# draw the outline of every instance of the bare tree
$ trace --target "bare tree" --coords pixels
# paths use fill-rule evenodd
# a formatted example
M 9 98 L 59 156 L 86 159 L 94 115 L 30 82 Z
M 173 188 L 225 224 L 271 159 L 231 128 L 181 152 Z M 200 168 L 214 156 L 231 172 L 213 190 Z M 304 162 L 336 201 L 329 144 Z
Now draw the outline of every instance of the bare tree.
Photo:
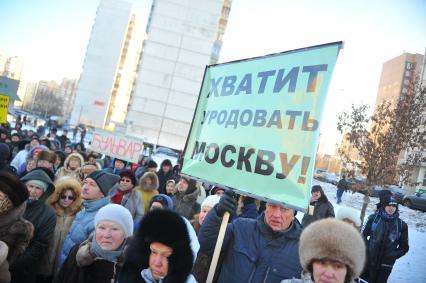
M 344 150 L 338 150 L 344 163 L 349 163 L 358 168 L 366 177 L 367 192 L 364 197 L 364 201 L 361 212 L 361 218 L 363 222 L 373 186 L 403 182 L 409 180 L 411 170 L 421 162 L 426 149 L 426 134 L 424 126 L 424 118 L 426 106 L 426 90 L 417 79 L 410 86 L 409 91 L 401 95 L 397 101 L 385 101 L 377 106 L 372 117 L 368 113 L 368 106 L 364 105 L 356 106 L 352 105 L 351 110 L 339 114 L 337 128 L 359 153 L 360 161 L 352 160 Z M 398 158 L 404 152 L 405 157 L 402 162 L 398 163 Z

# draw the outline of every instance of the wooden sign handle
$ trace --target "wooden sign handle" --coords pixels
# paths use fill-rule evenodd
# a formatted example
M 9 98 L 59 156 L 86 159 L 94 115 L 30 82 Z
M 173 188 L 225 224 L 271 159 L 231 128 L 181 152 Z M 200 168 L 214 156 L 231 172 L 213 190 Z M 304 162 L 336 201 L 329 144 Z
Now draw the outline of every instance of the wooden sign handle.
M 212 283 L 213 281 L 214 276 L 218 260 L 223 242 L 223 241 L 225 234 L 227 225 L 229 220 L 230 214 L 229 212 L 225 212 L 223 217 L 218 236 L 210 267 L 206 282 L 208 283 Z

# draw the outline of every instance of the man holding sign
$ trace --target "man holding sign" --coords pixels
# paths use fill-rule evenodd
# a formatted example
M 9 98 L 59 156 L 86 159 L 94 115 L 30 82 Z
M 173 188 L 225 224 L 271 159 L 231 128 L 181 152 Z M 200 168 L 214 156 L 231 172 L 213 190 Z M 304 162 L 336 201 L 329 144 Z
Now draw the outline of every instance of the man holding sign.
M 342 42 L 335 42 L 280 53 L 209 66 L 205 70 L 204 78 L 183 157 L 182 173 L 187 175 L 235 189 L 246 195 L 265 200 L 267 204 L 265 212 L 256 220 L 238 219 L 227 226 L 221 225 L 222 215 L 225 223 L 229 213 L 235 211 L 235 204 L 229 192 L 207 217 L 200 231 L 199 238 L 201 246 L 200 251 L 209 256 L 214 253 L 208 283 L 211 279 L 223 235 L 224 239 L 222 249 L 224 260 L 218 282 L 279 282 L 283 279 L 300 277 L 302 269 L 299 263 L 298 244 L 301 230 L 300 225 L 294 218 L 294 208 L 306 212 L 309 202 L 311 182 L 322 114 L 326 96 L 331 77 Z M 214 252 L 216 238 L 218 243 Z
M 284 279 L 299 278 L 303 269 L 299 262 L 298 245 L 302 228 L 294 216 L 294 210 L 268 202 L 265 212 L 257 219 L 240 218 L 227 225 L 221 252 L 225 254 L 218 282 L 279 282 Z M 224 212 L 234 213 L 237 205 L 233 191 L 227 191 L 220 201 L 207 216 L 199 232 L 200 252 L 212 257 Z

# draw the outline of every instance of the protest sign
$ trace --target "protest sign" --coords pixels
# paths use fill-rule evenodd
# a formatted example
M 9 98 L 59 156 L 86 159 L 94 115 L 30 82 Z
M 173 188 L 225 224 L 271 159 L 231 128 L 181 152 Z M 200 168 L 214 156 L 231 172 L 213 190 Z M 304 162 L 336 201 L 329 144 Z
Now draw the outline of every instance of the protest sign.
M 9 101 L 9 96 L 4 95 L 0 94 L 0 123 L 7 123 L 7 116 Z
M 96 129 L 92 136 L 90 147 L 91 150 L 116 158 L 128 161 L 133 163 L 137 163 L 139 156 L 143 149 L 143 140 L 127 136 L 121 135 L 116 133 L 103 130 L 99 129 Z
M 211 66 L 206 68 L 195 114 L 185 148 L 182 170 L 184 174 L 224 185 L 242 192 L 262 199 L 276 201 L 303 210 L 308 207 L 320 123 L 328 87 L 342 42 L 337 42 Z

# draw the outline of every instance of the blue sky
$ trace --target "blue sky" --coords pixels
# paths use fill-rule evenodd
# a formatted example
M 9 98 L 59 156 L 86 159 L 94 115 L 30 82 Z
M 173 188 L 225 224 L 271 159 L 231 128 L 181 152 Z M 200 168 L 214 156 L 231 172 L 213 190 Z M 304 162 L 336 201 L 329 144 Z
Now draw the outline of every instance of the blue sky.
M 335 130 L 337 121 L 336 116 L 341 110 L 350 108 L 351 103 L 363 102 L 373 105 L 376 97 L 382 63 L 405 52 L 424 54 L 426 46 L 426 1 L 420 0 L 325 0 L 321 1 L 311 0 L 234 0 L 232 6 L 220 59 L 221 62 L 256 56 L 335 41 L 345 40 L 345 45 L 339 56 L 325 107 L 321 131 L 321 135 L 326 151 L 331 152 L 332 146 L 340 140 Z M 99 0 L 12 0 L 0 0 L 0 52 L 23 57 L 25 61 L 24 73 L 29 80 L 50 79 L 58 80 L 64 77 L 77 77 L 81 71 L 86 48 Z M 146 19 L 152 1 L 134 1 Z

